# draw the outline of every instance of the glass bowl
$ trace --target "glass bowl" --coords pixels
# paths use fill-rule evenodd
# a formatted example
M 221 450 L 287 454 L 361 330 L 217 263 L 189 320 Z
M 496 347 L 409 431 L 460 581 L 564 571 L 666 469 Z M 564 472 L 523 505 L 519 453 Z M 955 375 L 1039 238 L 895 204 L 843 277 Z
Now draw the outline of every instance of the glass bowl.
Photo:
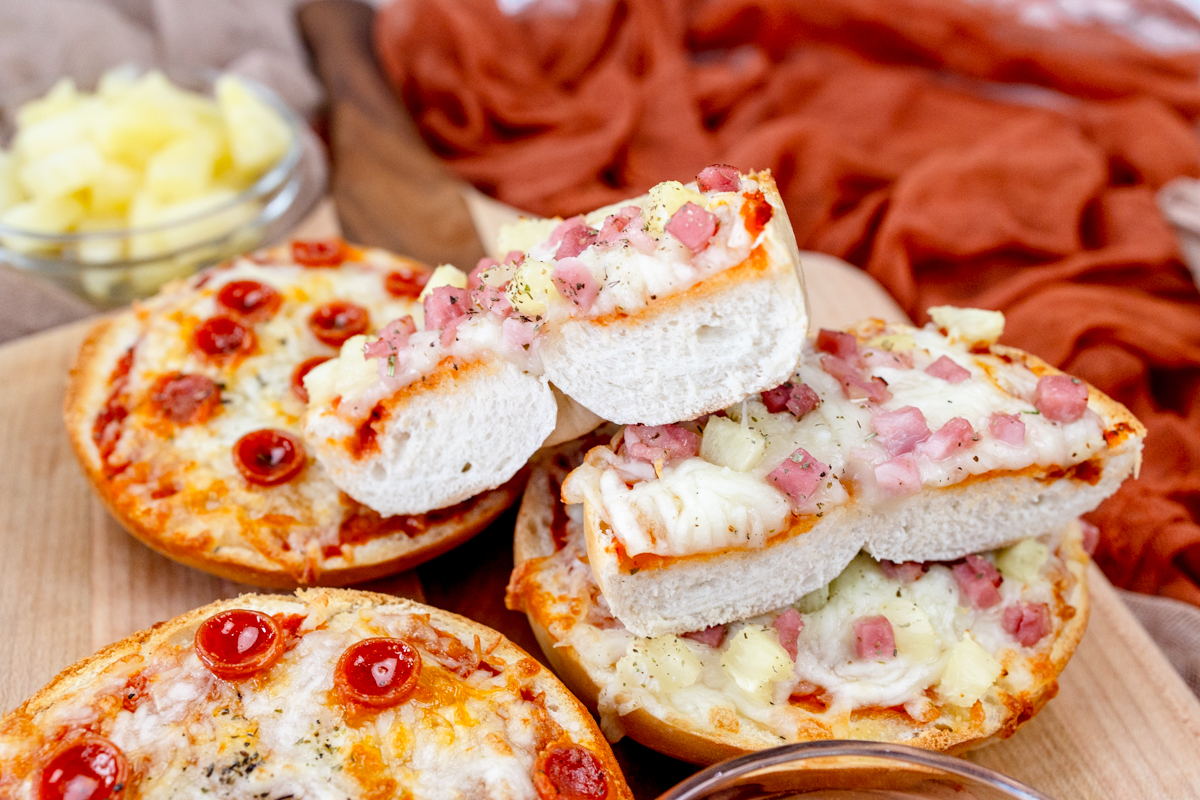
M 283 118 L 291 133 L 290 144 L 282 159 L 249 186 L 220 203 L 168 222 L 141 227 L 62 233 L 45 233 L 11 227 L 0 222 L 0 262 L 35 273 L 100 307 L 113 308 L 152 294 L 168 281 L 188 275 L 201 268 L 258 247 L 292 229 L 324 193 L 326 169 L 322 146 L 309 129 L 273 91 L 244 77 L 244 83 Z M 0 140 L 7 148 L 15 132 L 15 111 L 23 102 L 42 97 L 51 85 L 30 86 L 6 96 L 0 104 Z M 177 86 L 213 97 L 215 81 L 222 73 L 205 69 L 165 68 L 160 70 Z M 93 90 L 95 82 L 79 81 L 80 90 Z
M 803 798 L 807 800 L 917 800 L 1051 800 L 1044 795 L 998 773 L 954 757 L 902 745 L 851 741 L 823 741 L 783 746 L 731 759 L 703 770 L 664 793 L 658 800 L 753 800 Z

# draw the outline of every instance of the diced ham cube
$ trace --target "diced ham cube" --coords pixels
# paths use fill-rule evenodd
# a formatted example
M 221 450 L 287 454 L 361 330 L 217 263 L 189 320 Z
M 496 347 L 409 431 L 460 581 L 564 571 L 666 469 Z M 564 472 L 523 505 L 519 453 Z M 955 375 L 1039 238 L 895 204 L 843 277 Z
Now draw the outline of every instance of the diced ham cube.
M 687 202 L 675 212 L 665 226 L 665 231 L 675 237 L 695 255 L 705 249 L 716 232 L 718 222 L 716 216 L 692 202 Z
M 698 174 L 696 179 L 700 191 L 733 192 L 740 188 L 740 174 L 736 167 L 721 164 L 707 167 Z
M 1082 531 L 1082 540 L 1081 545 L 1084 550 L 1089 556 L 1093 555 L 1099 542 L 1100 530 L 1097 526 L 1083 519 L 1079 519 L 1079 523 Z
M 916 455 L 928 458 L 933 461 L 943 460 L 960 451 L 973 446 L 978 437 L 970 423 L 965 418 L 952 418 L 926 440 L 918 445 L 914 451 Z
M 582 216 L 577 216 L 565 221 L 558 226 L 552 234 L 551 241 L 558 237 L 559 243 L 555 255 L 555 260 L 571 257 L 576 257 L 595 241 L 597 234 L 586 223 Z
M 970 379 L 971 373 L 966 369 L 947 356 L 943 355 L 936 360 L 924 370 L 928 374 L 954 384 Z
M 451 347 L 456 338 L 457 330 L 460 324 L 467 321 L 469 317 L 464 315 L 452 319 L 447 322 L 443 328 L 439 340 L 441 347 L 447 349 Z
M 472 290 L 476 289 L 482 285 L 482 273 L 501 265 L 498 261 L 488 257 L 484 257 L 479 260 L 476 267 L 468 274 L 468 289 Z
M 831 354 L 848 362 L 853 363 L 858 353 L 858 340 L 853 334 L 827 329 L 820 329 L 816 341 L 817 350 Z
M 624 433 L 624 441 L 629 458 L 653 463 L 659 460 L 667 461 L 692 457 L 698 454 L 701 440 L 700 436 L 684 428 L 674 425 L 653 426 L 639 425 L 626 426 Z
M 1087 408 L 1088 390 L 1087 384 L 1080 380 L 1066 375 L 1052 375 L 1039 378 L 1035 394 L 1034 405 L 1043 416 L 1055 422 L 1066 423 L 1076 421 L 1082 417 Z
M 880 567 L 886 578 L 905 584 L 914 582 L 922 577 L 928 569 L 928 565 L 922 562 L 908 561 L 898 563 L 887 560 L 880 560 Z
M 455 318 L 466 314 L 469 306 L 469 299 L 467 290 L 449 286 L 441 286 L 434 289 L 424 300 L 425 330 L 435 330 L 443 328 L 448 322 Z
M 916 446 L 931 436 L 924 414 L 914 406 L 904 406 L 894 411 L 881 413 L 872 418 L 871 424 L 877 435 L 877 439 L 886 449 L 889 455 L 894 457 L 912 452 Z
M 952 572 L 960 588 L 967 597 L 973 607 L 983 609 L 992 607 L 1002 601 L 998 588 L 1002 582 L 1002 576 L 991 562 L 975 554 L 966 556 L 965 561 L 953 565 Z
M 896 650 L 894 632 L 890 622 L 883 614 L 856 620 L 853 625 L 856 642 L 856 653 L 859 658 L 875 660 L 888 660 L 893 658 L 897 655 Z
M 768 481 L 787 496 L 794 510 L 803 506 L 814 495 L 830 476 L 829 466 L 819 461 L 802 448 L 798 448 L 766 477 Z
M 888 497 L 898 497 L 913 494 L 919 491 L 921 486 L 920 475 L 915 458 L 910 454 L 904 454 L 875 467 L 874 472 L 876 480 L 882 493 Z
M 514 349 L 523 349 L 528 350 L 537 335 L 538 330 L 536 324 L 516 317 L 505 318 L 502 324 L 502 339 L 505 344 Z
M 582 312 L 587 313 L 592 308 L 598 295 L 600 287 L 588 267 L 577 258 L 569 257 L 558 261 L 552 272 L 551 277 L 561 294 L 577 306 Z
M 798 419 L 819 406 L 821 401 L 819 395 L 808 385 L 801 383 L 793 386 L 786 404 L 787 409 Z
M 1024 647 L 1031 647 L 1051 632 L 1052 627 L 1050 610 L 1047 604 L 1022 601 L 1005 608 L 1002 617 L 1002 624 L 1005 631 Z
M 1018 414 L 1004 414 L 996 412 L 989 419 L 989 431 L 994 438 L 1002 442 L 1015 446 L 1020 446 L 1024 444 L 1026 427 Z
M 682 634 L 682 637 L 689 639 L 714 648 L 719 648 L 723 642 L 727 632 L 726 625 L 718 625 L 706 628 L 700 631 L 689 632 Z
M 773 389 L 761 392 L 761 398 L 763 403 L 770 413 L 778 413 L 784 410 L 790 397 L 792 385 L 790 382 L 786 382 Z
M 912 353 L 908 351 L 895 352 L 877 348 L 867 347 L 860 352 L 859 361 L 864 369 L 882 368 L 899 369 L 911 369 L 913 365 Z
M 602 244 L 616 243 L 625 238 L 625 230 L 637 221 L 636 227 L 640 227 L 642 214 L 640 208 L 636 206 L 626 206 L 619 210 L 617 214 L 606 217 L 595 243 Z
M 837 356 L 828 355 L 821 358 L 822 368 L 841 384 L 844 395 L 850 400 L 867 399 L 876 403 L 886 402 L 892 396 L 883 380 L 877 377 L 864 377 L 858 369 L 845 360 Z
M 471 291 L 471 302 L 482 311 L 494 314 L 502 318 L 506 318 L 514 311 L 504 287 L 483 284 Z
M 409 337 L 416 332 L 415 322 L 411 316 L 406 316 L 393 320 L 380 330 L 378 339 L 364 346 L 364 357 L 369 358 L 386 358 L 407 348 Z
M 786 650 L 794 662 L 797 658 L 798 648 L 798 637 L 804 626 L 803 620 L 800 614 L 795 608 L 788 607 L 771 622 L 777 633 L 781 646 Z
M 774 389 L 761 392 L 762 401 L 770 413 L 778 413 L 786 409 L 799 419 L 820 405 L 820 397 L 812 388 L 802 383 L 795 384 L 787 382 Z

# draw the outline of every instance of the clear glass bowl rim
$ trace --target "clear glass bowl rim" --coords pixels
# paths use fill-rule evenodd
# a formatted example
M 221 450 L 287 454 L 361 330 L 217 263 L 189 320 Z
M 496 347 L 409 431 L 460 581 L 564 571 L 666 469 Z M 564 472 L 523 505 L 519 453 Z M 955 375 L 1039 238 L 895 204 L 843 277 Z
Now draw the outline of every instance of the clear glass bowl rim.
M 288 150 L 278 162 L 248 187 L 221 204 L 172 221 L 148 226 L 56 234 L 10 227 L 0 222 L 0 236 L 20 237 L 50 245 L 101 241 L 169 231 L 219 216 L 226 211 L 269 194 L 285 182 L 300 162 L 303 150 L 302 124 L 294 112 L 275 92 L 254 80 L 237 75 L 249 88 L 283 117 L 292 135 Z M 128 64 L 116 68 L 132 67 L 139 70 L 139 74 L 154 70 L 160 71 L 182 88 L 196 90 L 182 82 L 203 83 L 206 89 L 211 91 L 217 79 L 226 72 L 206 67 L 172 66 L 165 67 Z M 33 91 L 31 99 L 42 97 L 61 77 L 38 89 L 29 85 L 13 90 L 12 95 Z
M 839 740 L 790 744 L 733 758 L 711 766 L 684 780 L 661 795 L 657 800 L 695 800 L 723 787 L 728 781 L 766 768 L 816 758 L 849 757 L 866 757 L 935 769 L 1003 791 L 1016 800 L 1052 800 L 1045 795 L 1011 778 L 957 757 L 900 744 Z

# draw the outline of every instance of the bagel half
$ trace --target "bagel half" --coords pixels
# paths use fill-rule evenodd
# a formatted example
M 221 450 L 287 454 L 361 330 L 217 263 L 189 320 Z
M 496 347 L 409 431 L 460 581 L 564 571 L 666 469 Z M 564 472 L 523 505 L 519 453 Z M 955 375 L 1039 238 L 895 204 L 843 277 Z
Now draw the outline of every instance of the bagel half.
M 915 685 L 910 702 L 883 706 L 849 704 L 836 693 L 798 683 L 796 693 L 772 696 L 773 705 L 750 703 L 709 646 L 668 635 L 651 640 L 634 636 L 612 616 L 588 565 L 579 506 L 563 506 L 559 490 L 566 475 L 582 458 L 582 447 L 576 442 L 536 460 L 518 514 L 514 544 L 515 567 L 508 594 L 508 607 L 524 611 L 549 661 L 563 681 L 601 717 L 601 726 L 613 742 L 624 734 L 655 750 L 699 765 L 786 743 L 845 738 L 901 743 L 955 754 L 1011 735 L 1057 693 L 1057 679 L 1084 633 L 1089 610 L 1085 572 L 1088 561 L 1077 524 L 1040 539 L 1053 550 L 1036 576 L 1023 584 L 1006 577 L 1006 605 L 1019 596 L 1044 599 L 1050 610 L 1051 632 L 1030 648 L 1011 640 L 996 646 L 982 632 L 995 628 L 1000 609 L 984 612 L 972 630 L 1004 671 L 973 703 L 958 706 L 941 695 L 938 668 L 961 643 L 943 642 L 928 686 Z M 703 655 L 699 683 L 664 692 L 655 665 L 670 662 L 681 646 Z M 878 583 L 873 559 L 861 554 L 855 564 L 862 566 L 869 584 L 849 583 L 850 588 Z M 650 671 L 639 686 L 631 683 L 630 661 Z M 722 646 L 726 654 L 738 635 L 739 624 L 733 624 Z M 832 647 L 853 659 L 853 637 Z M 934 566 L 929 574 L 945 585 L 944 567 Z M 811 645 L 801 632 L 798 647 L 802 658 Z M 818 618 L 802 613 L 811 628 Z M 861 671 L 873 665 L 857 662 Z
M 798 417 L 785 408 L 772 412 L 755 396 L 677 434 L 699 441 L 700 454 L 663 464 L 633 463 L 628 436 L 592 452 L 564 486 L 568 502 L 582 502 L 589 562 L 614 615 L 639 636 L 678 634 L 751 617 L 789 604 L 834 580 L 862 549 L 878 560 L 929 562 L 953 560 L 1059 529 L 1095 508 L 1139 468 L 1144 428 L 1126 408 L 1089 386 L 1080 418 L 1066 423 L 1045 419 L 1033 406 L 1034 386 L 1062 373 L 1034 356 L 1011 348 L 954 339 L 934 330 L 867 320 L 850 335 L 876 362 L 908 353 L 919 365 L 881 369 L 895 394 L 882 404 L 846 398 L 839 382 L 820 365 L 830 356 L 811 344 L 791 382 L 811 388 L 813 406 Z M 891 457 L 872 428 L 883 417 L 907 412 L 918 414 L 925 438 L 956 421 L 966 426 L 966 441 L 934 456 L 909 447 L 908 457 L 921 478 L 903 494 L 887 495 L 878 477 Z M 774 480 L 789 466 L 821 472 L 800 506 Z M 954 383 L 927 373 L 919 360 L 932 361 L 945 350 L 971 375 Z M 1003 411 L 1020 423 L 1020 444 L 1006 443 L 990 430 L 989 418 Z M 739 464 L 745 441 L 757 442 L 759 462 Z M 886 351 L 866 344 L 907 341 L 907 350 Z M 709 442 L 713 432 L 735 437 L 732 447 Z
M 247 595 L 211 604 L 131 636 L 70 667 L 0 722 L 0 796 L 23 799 L 38 797 L 37 782 L 47 780 L 48 764 L 78 743 L 99 741 L 117 747 L 126 764 L 125 795 L 141 797 L 425 797 L 480 796 L 526 800 L 552 800 L 563 771 L 545 768 L 550 752 L 565 749 L 587 764 L 594 800 L 628 800 L 632 798 L 610 749 L 585 708 L 547 670 L 495 631 L 456 615 L 404 599 L 351 590 L 305 590 L 293 596 Z M 287 645 L 273 665 L 246 677 L 220 679 L 198 657 L 194 643 L 200 624 L 218 613 L 238 609 L 261 612 L 275 619 Z M 401 639 L 420 656 L 415 683 L 399 701 L 380 708 L 345 699 L 338 661 L 349 647 L 373 636 Z
M 411 516 L 384 516 L 338 490 L 303 439 L 300 422 L 306 404 L 293 387 L 297 367 L 309 358 L 334 355 L 337 350 L 314 337 L 309 318 L 319 309 L 332 302 L 351 302 L 368 312 L 368 331 L 416 308 L 416 294 L 395 296 L 385 291 L 390 275 L 425 276 L 429 267 L 379 251 L 343 246 L 347 258 L 337 267 L 307 268 L 296 263 L 288 245 L 241 258 L 171 285 L 154 298 L 98 323 L 89 333 L 70 372 L 64 403 L 66 429 L 78 460 L 95 492 L 129 533 L 167 557 L 229 579 L 260 586 L 347 585 L 403 571 L 452 548 L 482 530 L 519 496 L 522 479 L 519 474 L 496 488 L 436 511 Z M 254 335 L 252 350 L 220 361 L 196 351 L 195 335 L 205 320 L 224 315 L 215 298 L 229 283 L 253 281 L 275 289 L 279 307 L 267 318 L 244 322 Z M 297 436 L 308 451 L 301 472 L 271 487 L 251 483 L 236 465 L 232 449 L 243 435 L 266 428 Z M 193 375 L 220 387 L 218 403 L 181 422 L 168 418 L 154 399 L 161 380 L 173 375 Z M 104 454 L 100 445 L 107 435 L 113 451 Z

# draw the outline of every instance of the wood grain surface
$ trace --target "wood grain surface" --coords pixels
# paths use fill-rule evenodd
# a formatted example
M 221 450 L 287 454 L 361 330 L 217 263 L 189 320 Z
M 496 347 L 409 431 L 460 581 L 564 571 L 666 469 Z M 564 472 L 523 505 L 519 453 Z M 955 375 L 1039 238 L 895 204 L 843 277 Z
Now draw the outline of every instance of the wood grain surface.
M 59 411 L 68 366 L 88 326 L 79 323 L 0 347 L 0 494 L 0 608 L 0 713 L 11 709 L 68 664 L 125 635 L 215 599 L 232 596 L 248 588 L 175 564 L 147 549 L 125 534 L 93 497 L 72 456 Z M 1200 797 L 1200 706 L 1097 569 L 1091 572 L 1092 622 L 1077 654 L 1062 676 L 1060 696 L 1013 738 L 967 756 L 972 760 L 1023 780 L 1053 797 L 1124 800 Z M 503 590 L 511 564 L 512 511 L 473 541 L 409 573 L 372 584 L 372 588 L 415 597 L 484 622 L 540 656 L 523 616 L 503 609 Z M 830 325 L 867 315 L 897 318 L 898 310 L 868 277 L 834 260 L 807 258 L 806 271 L 819 325 Z M 639 798 L 651 798 L 694 770 L 625 740 L 614 748 Z

